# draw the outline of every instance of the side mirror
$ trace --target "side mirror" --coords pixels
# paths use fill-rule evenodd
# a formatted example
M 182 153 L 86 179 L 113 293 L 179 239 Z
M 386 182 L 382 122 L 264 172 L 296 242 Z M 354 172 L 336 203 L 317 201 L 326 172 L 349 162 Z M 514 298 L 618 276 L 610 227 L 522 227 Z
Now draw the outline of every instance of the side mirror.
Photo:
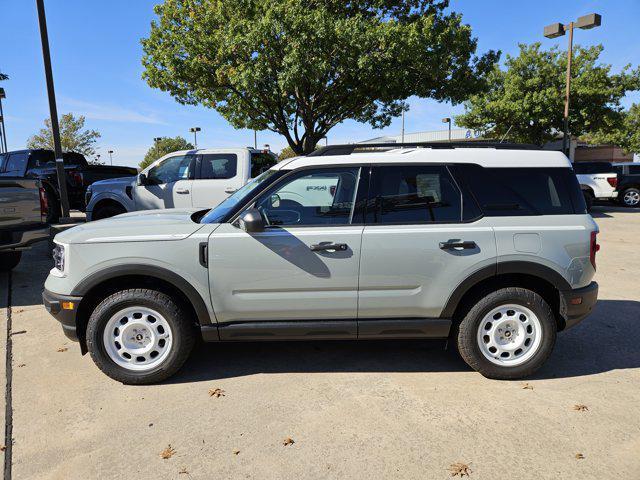
M 142 186 L 147 184 L 147 178 L 145 174 L 143 173 L 138 174 L 137 185 Z
M 243 230 L 248 233 L 256 233 L 264 231 L 265 227 L 265 221 L 259 210 L 255 208 L 250 208 L 241 214 L 239 218 L 239 227 Z

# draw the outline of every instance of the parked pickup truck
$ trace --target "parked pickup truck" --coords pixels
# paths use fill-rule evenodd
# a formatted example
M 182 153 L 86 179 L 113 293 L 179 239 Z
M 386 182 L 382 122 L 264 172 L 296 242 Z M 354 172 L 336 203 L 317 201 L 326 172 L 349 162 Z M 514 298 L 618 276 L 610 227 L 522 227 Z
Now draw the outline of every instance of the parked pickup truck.
M 640 207 L 640 163 L 636 162 L 615 163 L 602 161 L 604 162 L 586 162 L 573 165 L 577 174 L 578 170 L 583 171 L 587 171 L 593 174 L 601 174 L 605 172 L 613 172 L 617 174 L 617 200 L 622 204 L 628 207 Z
M 148 166 L 136 177 L 120 178 L 96 182 L 87 189 L 86 198 L 86 209 L 87 221 L 103 219 L 123 213 L 141 210 L 190 207 L 209 208 L 217 205 L 253 178 L 277 163 L 277 157 L 268 150 L 261 150 L 250 148 L 226 148 L 179 151 L 168 154 Z
M 0 154 L 0 177 L 12 177 L 31 178 L 41 180 L 45 193 L 48 205 L 48 222 L 55 223 L 59 218 L 61 214 L 59 193 L 54 152 L 46 149 L 32 149 L 16 151 Z M 67 151 L 63 156 L 64 167 L 67 175 L 67 191 L 71 209 L 86 210 L 84 201 L 86 188 L 94 182 L 100 180 L 137 174 L 137 168 L 116 166 L 90 165 L 82 154 Z
M 48 239 L 49 235 L 49 227 L 46 222 L 47 208 L 45 191 L 39 180 L 16 178 L 0 178 L 0 271 L 12 270 L 20 261 L 22 252 L 35 242 Z
M 609 200 L 613 201 L 617 199 L 618 193 L 617 189 L 619 180 L 617 172 L 611 166 L 611 164 L 605 165 L 609 162 L 575 162 L 573 168 L 581 187 L 586 204 L 589 211 L 595 200 Z

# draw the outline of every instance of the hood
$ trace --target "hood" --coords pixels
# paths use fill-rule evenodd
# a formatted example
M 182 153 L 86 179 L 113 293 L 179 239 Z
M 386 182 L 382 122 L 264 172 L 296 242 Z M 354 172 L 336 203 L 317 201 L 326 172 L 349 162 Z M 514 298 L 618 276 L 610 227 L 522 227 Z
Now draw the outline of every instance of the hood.
M 174 241 L 183 239 L 188 237 L 204 226 L 195 222 L 190 217 L 195 213 L 203 209 L 175 209 L 142 211 L 127 213 L 110 218 L 79 225 L 58 234 L 54 239 L 58 242 L 67 244 L 82 243 L 104 243 L 150 241 Z
M 128 176 L 127 177 L 109 178 L 111 179 L 100 180 L 92 183 L 89 187 L 95 188 L 97 187 L 112 186 L 117 184 L 130 185 L 137 180 L 137 176 Z

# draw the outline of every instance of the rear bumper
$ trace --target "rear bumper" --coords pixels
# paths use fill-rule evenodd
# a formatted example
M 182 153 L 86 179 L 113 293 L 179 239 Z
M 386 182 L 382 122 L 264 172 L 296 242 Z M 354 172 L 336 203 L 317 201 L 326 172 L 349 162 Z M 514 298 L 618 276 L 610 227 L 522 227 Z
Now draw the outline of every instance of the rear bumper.
M 39 226 L 35 228 L 20 230 L 16 230 L 8 232 L 0 232 L 0 251 L 5 250 L 23 249 L 29 247 L 31 244 L 48 239 L 50 234 L 50 229 L 48 225 L 44 226 Z
M 78 307 L 83 297 L 68 296 L 56 294 L 44 289 L 42 294 L 43 304 L 46 309 L 54 318 L 60 322 L 64 333 L 70 340 L 78 341 L 76 320 Z
M 597 301 L 598 291 L 598 283 L 592 282 L 588 286 L 583 288 L 561 292 L 561 300 L 563 311 L 563 315 L 565 319 L 565 330 L 574 326 L 580 322 L 590 314 Z

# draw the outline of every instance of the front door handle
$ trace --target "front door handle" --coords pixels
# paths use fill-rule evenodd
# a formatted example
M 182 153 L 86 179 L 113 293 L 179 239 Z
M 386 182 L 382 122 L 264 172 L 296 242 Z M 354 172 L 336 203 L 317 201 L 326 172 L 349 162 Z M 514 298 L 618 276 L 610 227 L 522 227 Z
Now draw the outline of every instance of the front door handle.
M 459 248 L 466 249 L 472 249 L 477 248 L 477 244 L 473 241 L 449 241 L 445 242 L 439 242 L 439 248 L 445 250 L 451 250 Z
M 224 191 L 227 193 L 231 194 L 236 192 L 237 190 L 237 188 L 231 187 L 226 187 Z
M 179 189 L 175 191 L 177 192 L 175 193 L 180 194 L 188 194 L 191 192 L 187 189 Z
M 318 244 L 313 244 L 309 247 L 311 251 L 327 251 L 331 250 L 340 251 L 345 251 L 348 249 L 348 245 L 344 243 L 322 242 Z

